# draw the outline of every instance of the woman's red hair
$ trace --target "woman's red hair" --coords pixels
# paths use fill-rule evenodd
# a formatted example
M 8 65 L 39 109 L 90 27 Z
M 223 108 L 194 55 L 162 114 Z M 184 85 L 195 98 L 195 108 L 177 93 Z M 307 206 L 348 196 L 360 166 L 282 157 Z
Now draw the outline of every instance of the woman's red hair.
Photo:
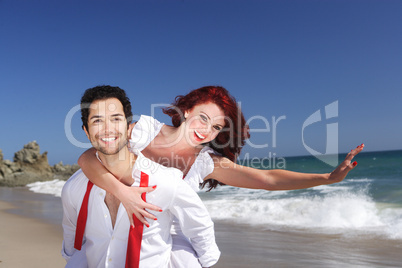
M 222 109 L 225 115 L 225 126 L 214 140 L 205 145 L 210 147 L 223 156 L 235 162 L 243 147 L 247 138 L 249 138 L 248 127 L 246 124 L 244 117 L 234 97 L 233 98 L 225 88 L 218 86 L 206 86 L 192 91 L 186 95 L 180 95 L 175 98 L 175 102 L 170 107 L 163 109 L 163 112 L 172 118 L 172 123 L 174 127 L 179 127 L 184 120 L 184 113 L 194 108 L 194 106 L 206 103 L 213 103 Z M 210 190 L 217 187 L 217 185 L 225 185 L 222 183 L 213 179 L 207 179 L 202 185 L 203 188 L 207 183 Z

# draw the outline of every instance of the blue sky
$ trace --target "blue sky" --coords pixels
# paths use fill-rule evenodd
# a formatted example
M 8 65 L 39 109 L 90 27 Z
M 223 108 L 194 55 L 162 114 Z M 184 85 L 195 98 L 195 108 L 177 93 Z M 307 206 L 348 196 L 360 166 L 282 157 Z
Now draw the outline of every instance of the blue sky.
M 60 162 L 73 164 L 84 149 L 76 146 L 66 137 L 65 118 L 72 114 L 70 122 L 74 139 L 83 143 L 87 142 L 82 130 L 79 113 L 72 113 L 85 89 L 101 84 L 119 86 L 127 91 L 132 102 L 134 114 L 153 114 L 161 121 L 169 124 L 169 119 L 158 110 L 152 109 L 152 104 L 166 104 L 172 102 L 175 96 L 205 85 L 220 85 L 226 87 L 239 101 L 252 130 L 250 142 L 242 151 L 253 157 L 308 155 L 306 144 L 318 152 L 325 153 L 327 124 L 337 125 L 338 152 L 345 152 L 364 142 L 368 151 L 402 149 L 402 74 L 402 20 L 401 15 L 402 1 L 341 0 L 303 1 L 224 1 L 187 1 L 107 1 L 101 0 L 45 1 L 2 0 L 0 4 L 0 73 L 1 119 L 0 146 L 6 159 L 12 159 L 14 154 L 30 141 L 37 140 L 42 152 L 47 151 L 50 164 Z M 322 120 L 303 129 L 304 122 L 318 110 L 322 111 Z M 324 112 L 325 106 L 337 101 L 337 115 L 327 120 Z M 267 145 L 263 148 L 255 148 L 250 144 Z M 280 118 L 274 130 L 274 122 Z M 262 132 L 253 131 L 265 128 Z

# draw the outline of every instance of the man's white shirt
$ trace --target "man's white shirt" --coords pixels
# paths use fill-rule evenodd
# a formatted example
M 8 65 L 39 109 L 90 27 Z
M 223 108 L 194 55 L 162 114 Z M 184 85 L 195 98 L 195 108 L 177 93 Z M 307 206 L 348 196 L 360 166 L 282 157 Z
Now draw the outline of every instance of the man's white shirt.
M 219 258 L 220 252 L 215 241 L 214 226 L 207 210 L 198 196 L 187 183 L 182 180 L 183 176 L 182 172 L 174 168 L 168 168 L 151 161 L 136 150 L 137 157 L 132 174 L 134 181 L 133 186 L 139 186 L 141 171 L 149 175 L 149 186 L 158 185 L 154 191 L 146 195 L 147 202 L 161 207 L 163 212 L 152 212 L 158 220 L 147 219 L 150 225 L 149 229 L 144 226 L 140 257 L 140 267 L 154 268 L 170 267 L 170 255 L 172 244 L 170 232 L 173 218 L 177 218 L 182 228 L 183 233 L 189 238 L 198 256 L 200 262 L 203 267 L 209 267 L 215 264 Z M 125 267 L 126 253 L 130 225 L 127 213 L 121 203 L 119 207 L 114 228 L 112 226 L 109 211 L 104 201 L 106 192 L 94 184 L 89 198 L 87 223 L 84 238 L 84 243 L 81 253 L 74 248 L 75 231 L 78 215 L 85 192 L 88 180 L 80 169 L 68 180 L 62 190 L 64 239 L 63 244 L 62 255 L 68 262 L 67 266 L 75 267 L 79 264 L 86 268 L 86 261 L 89 267 Z

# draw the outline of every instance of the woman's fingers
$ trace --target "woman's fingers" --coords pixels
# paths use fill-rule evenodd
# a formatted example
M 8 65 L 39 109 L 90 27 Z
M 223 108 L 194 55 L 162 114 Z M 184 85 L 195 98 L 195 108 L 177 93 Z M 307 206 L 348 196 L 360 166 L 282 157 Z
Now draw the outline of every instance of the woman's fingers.
M 145 209 L 161 212 L 162 212 L 162 209 L 159 207 L 155 205 L 147 203 L 144 201 L 142 201 L 141 206 L 142 207 Z M 142 193 L 149 193 L 155 190 L 156 189 L 156 185 L 154 186 L 144 187 L 140 187 Z
M 153 211 L 162 212 L 162 209 L 160 207 L 147 203 L 144 204 L 144 209 L 153 210 Z
M 144 209 L 138 211 L 141 215 L 143 217 L 148 218 L 153 220 L 157 220 L 156 216 L 148 212 Z
M 142 223 L 148 227 L 149 227 L 149 224 L 147 220 L 145 219 L 147 218 L 155 220 L 157 220 L 157 218 L 153 215 L 149 213 L 144 210 L 139 210 L 141 211 L 136 211 L 131 214 L 132 216 L 133 217 L 129 217 L 130 223 L 133 226 L 135 226 L 134 220 L 134 216 L 135 217 Z
M 135 212 L 131 215 L 133 216 L 128 218 L 130 218 L 130 224 L 133 226 L 135 226 L 134 219 L 135 216 L 140 222 L 148 227 L 149 227 L 149 223 L 147 221 L 141 214 L 142 213 L 136 212 Z
M 344 162 L 345 166 L 346 172 L 348 172 L 357 166 L 357 162 L 355 161 L 352 162 L 353 158 L 359 153 L 363 150 L 364 146 L 364 144 L 361 144 L 351 151 L 346 157 Z
M 357 166 L 357 162 L 352 160 L 354 157 L 363 150 L 365 144 L 361 144 L 354 149 L 349 152 L 345 158 L 345 159 L 330 175 L 330 179 L 334 182 L 339 182 L 343 180 L 345 178 L 349 171 L 350 171 Z
M 346 173 L 347 173 L 353 169 L 353 168 L 357 166 L 357 162 L 355 161 L 351 162 L 349 162 L 346 167 L 345 169 Z
M 155 205 L 146 202 L 140 197 L 144 194 L 150 193 L 156 189 L 156 186 L 150 186 L 148 187 L 130 187 L 130 192 L 126 193 L 126 197 L 124 205 L 129 216 L 130 223 L 132 226 L 136 226 L 134 222 L 133 217 L 135 217 L 143 224 L 149 227 L 149 224 L 146 218 L 153 220 L 157 220 L 156 216 L 146 210 L 151 210 L 159 212 L 163 212 L 161 208 Z
M 351 151 L 351 155 L 353 156 L 352 158 L 362 151 L 365 145 L 363 144 L 360 145 L 356 147 L 356 148 Z
M 344 164 L 346 168 L 351 170 L 352 169 L 357 165 L 357 163 L 356 161 L 352 162 L 353 158 L 359 153 L 363 150 L 364 146 L 364 144 L 358 145 L 355 149 L 351 150 L 352 151 L 348 153 L 344 161 Z

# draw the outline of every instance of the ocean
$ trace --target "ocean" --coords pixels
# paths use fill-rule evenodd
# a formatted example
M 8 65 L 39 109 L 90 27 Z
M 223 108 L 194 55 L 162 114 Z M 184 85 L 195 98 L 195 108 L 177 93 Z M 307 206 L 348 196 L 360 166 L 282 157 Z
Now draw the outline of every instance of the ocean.
M 208 209 L 214 221 L 220 221 L 251 226 L 264 230 L 302 233 L 335 234 L 346 237 L 361 236 L 402 241 L 402 150 L 396 151 L 372 152 L 362 152 L 355 159 L 358 163 L 357 167 L 349 173 L 344 181 L 330 185 L 324 185 L 302 190 L 284 191 L 270 191 L 239 188 L 228 186 L 219 187 L 209 192 L 201 191 L 199 195 Z M 285 157 L 286 169 L 294 171 L 310 173 L 326 173 L 332 171 L 331 167 L 312 156 L 303 156 L 301 157 Z M 53 180 L 55 181 L 33 183 L 28 185 L 30 190 L 38 193 L 49 194 L 60 196 L 64 181 Z M 339 160 L 343 159 L 346 155 L 339 155 Z M 268 164 L 261 163 L 262 167 Z
M 299 232 L 309 232 L 331 234 L 340 234 L 344 236 L 357 236 L 362 235 L 392 239 L 402 240 L 402 150 L 392 151 L 360 153 L 355 159 L 359 164 L 342 182 L 330 185 L 324 185 L 301 190 L 285 191 L 269 191 L 238 188 L 229 186 L 221 187 L 208 193 L 204 192 L 200 194 L 213 219 L 257 226 L 265 230 L 273 230 Z M 310 173 L 326 173 L 332 171 L 331 167 L 312 156 L 305 156 L 301 157 L 286 157 L 286 169 L 294 171 Z M 344 159 L 345 155 L 340 155 L 339 160 Z

